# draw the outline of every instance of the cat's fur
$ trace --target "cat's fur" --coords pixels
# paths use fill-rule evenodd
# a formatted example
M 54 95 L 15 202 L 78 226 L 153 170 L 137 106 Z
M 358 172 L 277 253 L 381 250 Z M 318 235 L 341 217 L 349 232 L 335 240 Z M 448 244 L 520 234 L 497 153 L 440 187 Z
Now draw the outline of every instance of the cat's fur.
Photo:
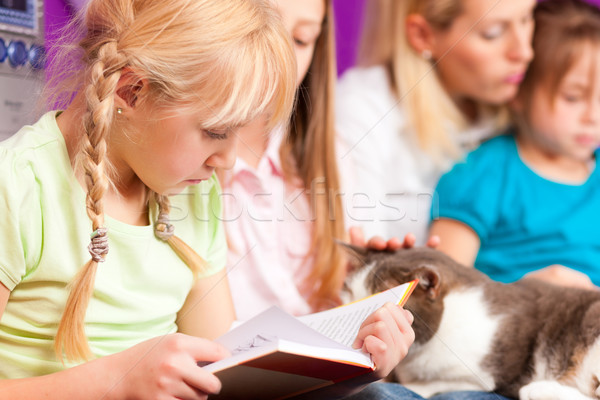
M 396 379 L 423 396 L 429 396 L 435 393 L 458 390 L 478 390 L 491 391 L 521 400 L 554 399 L 574 400 L 600 399 L 600 292 L 563 288 L 531 279 L 525 279 L 512 284 L 496 283 L 478 271 L 458 264 L 441 252 L 426 248 L 418 248 L 393 252 L 380 252 L 351 248 L 356 260 L 356 269 L 350 272 L 346 291 L 356 298 L 383 290 L 414 279 L 420 280 L 405 307 L 414 314 L 415 341 L 407 356 L 394 371 Z

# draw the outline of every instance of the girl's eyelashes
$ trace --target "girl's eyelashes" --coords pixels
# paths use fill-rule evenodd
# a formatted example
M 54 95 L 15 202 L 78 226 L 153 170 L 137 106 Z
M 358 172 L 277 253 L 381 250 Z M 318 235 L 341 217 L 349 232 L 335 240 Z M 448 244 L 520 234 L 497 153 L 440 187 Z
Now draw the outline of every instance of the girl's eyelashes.
M 307 47 L 315 44 L 317 40 L 321 33 L 320 29 L 316 29 L 310 26 L 308 27 L 303 27 L 296 29 L 292 32 L 292 37 L 295 44 L 300 47 Z
M 212 139 L 219 140 L 224 140 L 228 138 L 228 135 L 226 131 L 220 132 L 203 129 L 203 130 L 208 137 Z
M 568 102 L 573 103 L 574 103 L 582 99 L 584 95 L 572 93 L 563 93 L 562 96 L 563 99 Z
M 486 29 L 480 33 L 483 38 L 487 40 L 493 40 L 501 36 L 504 32 L 505 28 L 503 24 L 496 24 Z
M 305 47 L 309 45 L 309 43 L 300 39 L 296 38 L 294 38 L 294 43 L 300 47 Z

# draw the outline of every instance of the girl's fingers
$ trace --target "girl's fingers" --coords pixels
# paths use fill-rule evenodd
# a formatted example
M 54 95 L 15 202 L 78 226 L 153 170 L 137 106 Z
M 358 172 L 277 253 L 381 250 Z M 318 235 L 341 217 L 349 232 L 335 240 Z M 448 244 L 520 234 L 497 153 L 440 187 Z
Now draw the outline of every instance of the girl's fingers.
M 436 235 L 432 235 L 434 236 L 429 237 L 428 242 L 427 240 L 426 246 L 434 249 L 438 247 L 440 245 L 441 241 L 440 237 Z
M 367 246 L 368 248 L 376 250 L 385 250 L 387 247 L 387 243 L 383 237 L 379 236 L 375 236 L 368 240 Z
M 186 349 L 196 361 L 201 361 L 212 362 L 220 360 L 230 355 L 226 348 L 215 342 L 201 338 L 188 336 L 189 341 L 186 345 Z
M 382 321 L 378 321 L 367 325 L 361 328 L 353 344 L 353 348 L 358 349 L 362 348 L 364 350 L 370 353 L 369 349 L 365 348 L 365 344 L 368 337 L 376 337 L 384 343 L 387 343 L 393 346 L 394 340 L 391 333 L 390 328 L 386 322 Z
M 386 304 L 367 317 L 361 326 L 353 345 L 354 348 L 359 348 L 363 347 L 364 339 L 370 335 L 377 336 L 384 339 L 392 339 L 391 334 L 395 322 Z
M 407 348 L 411 345 L 414 340 L 414 332 L 411 326 L 413 319 L 412 314 L 398 306 L 391 303 L 386 303 L 383 308 L 386 312 L 384 320 L 390 332 L 392 340 L 389 344 L 400 350 Z
M 411 313 L 391 303 L 388 303 L 367 318 L 361 327 L 353 346 L 355 348 L 361 348 L 370 353 L 375 364 L 382 375 L 386 375 L 399 361 L 405 357 L 411 344 L 414 342 L 414 332 L 411 327 L 411 325 L 414 319 Z
M 416 238 L 414 234 L 410 233 L 408 233 L 405 237 L 403 242 L 402 247 L 406 249 L 415 247 L 416 242 Z
M 200 338 L 182 335 L 181 341 L 172 345 L 183 352 L 189 354 L 191 363 L 186 365 L 181 372 L 184 381 L 188 386 L 177 396 L 182 399 L 197 399 L 206 394 L 218 393 L 221 388 L 221 383 L 218 378 L 211 373 L 206 371 L 196 364 L 200 361 L 211 362 L 220 360 L 229 355 L 229 352 L 222 346 L 215 342 Z
M 353 245 L 362 247 L 366 247 L 366 241 L 362 229 L 358 227 L 352 227 L 349 229 L 350 239 L 350 243 Z
M 400 239 L 396 237 L 392 237 L 387 241 L 386 250 L 391 251 L 395 251 L 403 247 L 405 244 L 404 242 L 400 241 Z
M 183 380 L 188 386 L 178 394 L 178 398 L 185 399 L 189 398 L 192 399 L 196 399 L 201 398 L 202 395 L 213 394 L 219 393 L 221 389 L 221 383 L 218 378 L 211 373 L 196 365 L 190 367 L 189 371 L 185 371 Z

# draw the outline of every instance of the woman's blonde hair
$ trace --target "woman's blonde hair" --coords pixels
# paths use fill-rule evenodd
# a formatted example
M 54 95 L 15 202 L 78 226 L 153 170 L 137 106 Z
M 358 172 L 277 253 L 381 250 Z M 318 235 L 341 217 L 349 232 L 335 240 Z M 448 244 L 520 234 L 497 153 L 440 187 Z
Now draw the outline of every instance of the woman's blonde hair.
M 326 11 L 320 35 L 317 40 L 312 60 L 307 73 L 298 89 L 296 107 L 292 116 L 287 140 L 283 142 L 280 151 L 284 171 L 288 176 L 297 175 L 302 179 L 309 199 L 313 221 L 312 244 L 308 256 L 314 257 L 314 263 L 307 283 L 313 288 L 309 302 L 314 309 L 329 308 L 340 303 L 339 296 L 345 274 L 345 264 L 342 252 L 334 239 L 344 239 L 344 226 L 335 148 L 334 109 L 335 83 L 337 78 L 334 41 L 335 35 L 333 9 L 331 0 L 326 0 Z
M 417 135 L 419 145 L 435 159 L 440 160 L 447 157 L 455 158 L 461 153 L 450 134 L 454 127 L 460 131 L 467 126 L 467 120 L 449 96 L 439 79 L 432 62 L 424 58 L 411 46 L 407 37 L 405 21 L 410 14 L 422 15 L 433 28 L 441 30 L 448 29 L 456 18 L 463 12 L 462 0 L 368 0 L 359 57 L 359 63 L 364 66 L 382 65 L 386 67 L 394 92 L 406 111 L 409 123 Z
M 534 58 L 519 89 L 518 99 L 523 105 L 524 111 L 528 113 L 532 95 L 536 88 L 542 86 L 547 88 L 550 101 L 554 102 L 563 79 L 573 66 L 591 45 L 597 55 L 600 48 L 600 10 L 595 6 L 589 4 L 582 0 L 556 0 L 539 3 L 534 12 L 534 16 L 536 25 L 533 40 Z M 519 121 L 523 122 L 519 116 Z
M 128 128 L 115 109 L 114 100 L 119 80 L 125 72 L 132 71 L 148 88 L 130 99 L 137 107 L 143 104 L 156 109 L 159 115 L 163 112 L 196 112 L 200 109 L 209 110 L 211 114 L 203 121 L 205 129 L 237 126 L 246 124 L 260 115 L 268 114 L 272 125 L 287 121 L 293 106 L 296 77 L 296 64 L 290 40 L 276 12 L 267 0 L 171 0 L 167 3 L 155 0 L 91 0 L 78 27 L 82 37 L 76 51 L 81 62 L 70 64 L 71 68 L 60 65 L 63 70 L 59 77 L 75 73 L 75 79 L 70 80 L 71 88 L 52 98 L 69 101 L 76 92 L 84 94 L 87 107 L 81 125 L 80 149 L 75 166 L 84 177 L 87 187 L 87 210 L 94 233 L 90 251 L 92 258 L 74 278 L 55 341 L 55 349 L 60 359 L 89 359 L 91 354 L 84 330 L 84 317 L 93 289 L 97 265 L 107 254 L 102 197 L 115 177 L 106 170 L 107 137 L 113 130 Z M 194 272 L 202 268 L 203 260 L 194 251 L 174 236 L 168 220 L 169 204 L 167 196 L 153 193 L 159 208 L 159 219 L 155 224 L 156 235 L 167 242 Z M 67 48 L 57 59 L 70 59 Z

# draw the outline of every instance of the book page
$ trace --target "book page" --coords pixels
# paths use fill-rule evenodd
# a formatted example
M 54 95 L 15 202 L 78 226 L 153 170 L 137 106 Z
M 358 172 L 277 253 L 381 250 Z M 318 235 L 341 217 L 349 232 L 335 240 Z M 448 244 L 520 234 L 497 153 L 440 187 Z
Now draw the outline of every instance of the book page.
M 370 358 L 359 350 L 353 350 L 351 346 L 360 326 L 366 317 L 387 302 L 403 304 L 412 291 L 416 282 L 410 282 L 355 302 L 326 311 L 297 318 L 274 306 L 251 319 L 241 324 L 215 340 L 226 347 L 232 354 L 231 356 L 204 367 L 212 370 L 216 370 L 248 360 L 273 351 L 282 341 L 286 341 L 290 345 L 296 342 L 298 351 L 308 346 L 322 349 L 321 357 L 326 358 L 330 355 L 338 354 L 339 359 L 344 358 L 339 355 L 339 351 L 358 353 L 364 358 L 364 365 L 369 365 Z M 354 359 L 355 355 L 350 354 L 348 359 Z M 289 351 L 294 351 L 292 346 Z
M 213 363 L 197 363 L 202 367 L 212 372 L 221 370 L 260 357 L 278 350 L 284 345 L 289 353 L 306 354 L 311 357 L 343 361 L 343 360 L 362 365 L 372 367 L 371 359 L 367 354 L 343 345 L 321 334 L 300 321 L 295 317 L 274 306 L 228 332 L 215 340 L 231 352 L 231 356 Z
M 297 318 L 313 329 L 335 341 L 348 347 L 352 346 L 354 340 L 362 323 L 368 316 L 387 302 L 403 305 L 414 288 L 416 281 L 412 281 L 398 286 L 363 299 L 329 310 L 300 317 Z
M 253 318 L 243 323 L 215 340 L 217 342 L 223 345 L 232 352 L 237 353 L 241 351 L 245 348 L 254 348 L 274 342 L 278 339 L 284 339 L 289 341 L 310 344 L 315 346 L 345 349 L 346 347 L 317 332 L 298 320 L 297 318 L 283 311 L 275 306 L 274 306 Z

